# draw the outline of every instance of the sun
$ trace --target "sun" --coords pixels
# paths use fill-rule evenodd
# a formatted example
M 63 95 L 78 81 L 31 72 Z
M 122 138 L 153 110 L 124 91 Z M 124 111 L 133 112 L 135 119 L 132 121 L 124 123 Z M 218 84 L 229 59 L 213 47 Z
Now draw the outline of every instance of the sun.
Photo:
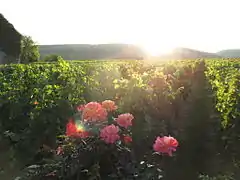
M 155 43 L 148 44 L 144 43 L 146 44 L 140 44 L 139 46 L 150 56 L 160 56 L 166 54 L 171 53 L 171 52 L 174 48 L 174 46 L 172 46 L 161 44 L 153 44 Z

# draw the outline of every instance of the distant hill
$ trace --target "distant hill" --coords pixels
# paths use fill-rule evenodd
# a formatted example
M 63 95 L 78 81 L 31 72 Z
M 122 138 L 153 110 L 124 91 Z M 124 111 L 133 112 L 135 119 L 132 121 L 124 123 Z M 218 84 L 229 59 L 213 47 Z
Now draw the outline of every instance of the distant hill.
M 227 49 L 229 50 L 224 50 L 217 52 L 217 54 L 223 57 L 228 58 L 239 58 L 240 56 L 240 49 Z
M 100 44 L 96 45 L 84 44 L 68 44 L 64 45 L 40 45 L 39 48 L 40 54 L 42 59 L 47 55 L 51 54 L 55 54 L 59 55 L 63 57 L 63 59 L 70 60 L 75 60 L 96 59 L 142 59 L 147 55 L 138 47 L 133 45 L 123 44 Z
M 196 50 L 187 48 L 177 48 L 175 49 L 174 49 L 171 53 L 165 54 L 159 57 L 161 59 L 167 59 L 165 60 L 169 59 L 173 60 L 190 59 L 207 58 L 220 58 L 221 56 L 217 54 L 213 53 L 210 53 Z
M 95 45 L 85 44 L 65 44 L 61 45 L 40 45 L 39 48 L 41 56 L 41 59 L 50 54 L 55 54 L 59 55 L 63 57 L 63 59 L 70 60 L 75 60 L 98 59 L 145 59 L 148 57 L 147 53 L 137 46 L 133 45 L 125 44 L 99 44 Z M 205 58 L 220 58 L 221 56 L 217 54 L 205 52 L 187 48 L 175 48 L 171 53 L 162 55 L 154 58 L 157 59 L 169 60 L 173 60 Z

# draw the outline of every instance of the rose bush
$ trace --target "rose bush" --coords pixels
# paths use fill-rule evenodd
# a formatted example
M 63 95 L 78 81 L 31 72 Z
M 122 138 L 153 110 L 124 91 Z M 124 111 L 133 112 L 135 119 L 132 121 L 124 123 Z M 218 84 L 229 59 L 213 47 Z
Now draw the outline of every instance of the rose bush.
M 159 155 L 167 155 L 172 156 L 172 152 L 175 151 L 178 145 L 178 141 L 171 136 L 157 137 L 152 150 L 155 151 L 151 154 L 155 156 L 151 162 L 145 162 L 144 156 L 142 162 L 137 162 L 131 149 L 132 137 L 132 133 L 131 129 L 134 121 L 137 121 L 132 114 L 128 113 L 120 114 L 116 113 L 117 107 L 114 101 L 106 100 L 101 103 L 97 102 L 90 102 L 85 105 L 78 106 L 76 115 L 72 119 L 71 117 L 66 125 L 66 134 L 60 138 L 59 145 L 56 150 L 52 159 L 43 165 L 30 166 L 24 176 L 29 178 L 44 179 L 95 179 L 160 179 L 162 175 L 160 160 Z

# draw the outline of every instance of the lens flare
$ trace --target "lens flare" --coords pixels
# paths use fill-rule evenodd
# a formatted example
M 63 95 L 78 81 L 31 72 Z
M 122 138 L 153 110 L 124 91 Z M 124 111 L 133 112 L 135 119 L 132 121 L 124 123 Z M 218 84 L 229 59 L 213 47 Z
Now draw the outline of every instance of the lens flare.
M 78 132 L 82 132 L 86 131 L 86 129 L 83 124 L 79 121 L 77 121 L 75 122 L 76 126 Z

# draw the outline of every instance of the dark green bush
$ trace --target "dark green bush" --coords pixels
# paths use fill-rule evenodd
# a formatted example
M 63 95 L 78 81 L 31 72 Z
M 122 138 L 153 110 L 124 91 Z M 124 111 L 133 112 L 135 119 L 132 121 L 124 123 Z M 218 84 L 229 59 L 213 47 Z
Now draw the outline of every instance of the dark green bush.
M 62 58 L 62 57 L 56 54 L 49 54 L 51 55 L 46 55 L 48 56 L 44 57 L 43 61 L 46 62 L 56 62 L 64 58 Z
M 54 179 L 59 180 L 77 180 L 84 179 L 88 180 L 95 179 L 103 179 L 110 180 L 114 179 L 119 180 L 125 180 L 140 179 L 138 180 L 152 179 L 154 180 L 161 179 L 162 175 L 162 171 L 159 167 L 159 162 L 161 162 L 161 157 L 158 155 L 154 155 L 151 162 L 144 161 L 144 156 L 142 162 L 134 160 L 132 151 L 122 145 L 107 145 L 102 141 L 97 138 L 89 138 L 84 140 L 78 139 L 73 143 L 67 141 L 63 142 L 64 150 L 61 155 L 56 155 L 44 165 L 32 165 L 25 169 L 24 177 L 23 175 L 20 180 L 33 180 L 31 179 L 40 180 Z M 77 146 L 73 146 L 72 144 L 77 144 Z

